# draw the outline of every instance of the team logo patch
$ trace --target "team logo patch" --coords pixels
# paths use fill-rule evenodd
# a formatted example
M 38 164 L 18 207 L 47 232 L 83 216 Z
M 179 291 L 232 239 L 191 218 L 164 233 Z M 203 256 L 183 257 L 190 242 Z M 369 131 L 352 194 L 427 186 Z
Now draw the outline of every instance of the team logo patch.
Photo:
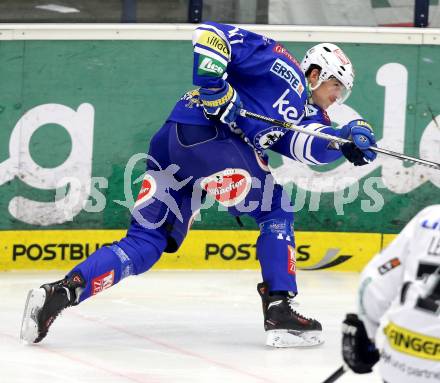
M 114 281 L 114 270 L 112 270 L 108 272 L 101 275 L 97 277 L 92 280 L 92 295 L 95 295 L 104 290 L 109 288 L 113 285 Z
M 265 129 L 257 134 L 254 139 L 254 143 L 257 149 L 268 149 L 278 141 L 285 133 L 281 127 L 273 126 L 271 128 Z
M 135 208 L 151 198 L 155 193 L 157 189 L 157 185 L 155 180 L 154 179 L 151 175 L 147 173 L 144 177 L 139 194 L 138 195 L 136 202 L 134 206 Z
M 378 270 L 379 274 L 383 275 L 395 268 L 401 265 L 399 258 L 395 257 L 397 258 L 394 258 L 389 261 L 378 267 Z
M 187 108 L 200 107 L 202 104 L 200 100 L 200 94 L 198 89 L 194 89 L 196 90 L 189 91 L 184 94 L 181 98 L 180 100 L 183 101 L 187 101 L 184 106 Z
M 292 275 L 296 275 L 296 266 L 295 249 L 293 246 L 289 245 L 287 246 L 288 250 L 288 273 Z
M 306 117 L 308 117 L 317 116 L 319 112 L 318 108 L 315 106 L 311 104 L 306 104 L 305 107 L 305 113 Z
M 201 181 L 200 185 L 206 192 L 214 197 L 216 201 L 225 206 L 228 207 L 236 205 L 244 200 L 250 189 L 252 180 L 250 175 L 245 169 L 226 169 L 207 177 Z

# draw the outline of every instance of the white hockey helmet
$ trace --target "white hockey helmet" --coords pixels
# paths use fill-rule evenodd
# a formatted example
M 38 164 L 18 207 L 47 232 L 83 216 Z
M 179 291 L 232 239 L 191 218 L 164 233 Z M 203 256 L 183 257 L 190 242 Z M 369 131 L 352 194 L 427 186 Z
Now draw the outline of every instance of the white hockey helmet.
M 351 62 L 341 49 L 337 45 L 330 43 L 321 43 L 310 48 L 306 53 L 301 63 L 301 70 L 305 74 L 313 63 L 321 68 L 321 70 L 318 83 L 310 90 L 316 90 L 324 80 L 326 81 L 333 77 L 340 81 L 344 87 L 344 89 L 341 95 L 336 101 L 341 105 L 350 95 L 354 80 L 354 70 Z

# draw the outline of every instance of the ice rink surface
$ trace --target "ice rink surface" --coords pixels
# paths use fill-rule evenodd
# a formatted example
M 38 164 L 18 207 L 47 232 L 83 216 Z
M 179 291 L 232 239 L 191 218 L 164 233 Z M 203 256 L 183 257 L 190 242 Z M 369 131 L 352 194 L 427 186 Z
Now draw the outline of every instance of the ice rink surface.
M 15 383 L 87 383 L 140 382 L 144 383 L 171 382 L 239 382 L 320 383 L 341 365 L 340 344 L 341 322 L 346 312 L 354 310 L 358 277 L 358 273 L 345 273 L 314 271 L 300 271 L 298 277 L 300 289 L 297 310 L 303 314 L 314 317 L 322 323 L 324 344 L 315 348 L 301 349 L 274 349 L 264 345 L 265 340 L 260 299 L 255 288 L 261 275 L 256 271 L 154 271 L 130 278 L 75 307 L 67 309 L 54 323 L 48 335 L 40 345 L 21 345 L 18 339 L 23 307 L 28 289 L 62 278 L 62 272 L 10 272 L 0 273 L 0 382 Z M 361 376 L 348 372 L 337 381 L 343 383 L 382 382 L 374 373 Z

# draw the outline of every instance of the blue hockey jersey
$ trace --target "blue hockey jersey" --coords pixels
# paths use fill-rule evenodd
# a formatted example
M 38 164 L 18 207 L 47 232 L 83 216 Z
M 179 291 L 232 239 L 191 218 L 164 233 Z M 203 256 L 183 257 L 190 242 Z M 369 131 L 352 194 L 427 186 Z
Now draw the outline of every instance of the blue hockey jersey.
M 314 106 L 316 113 L 306 117 L 307 93 L 307 86 L 305 77 L 301 70 L 298 60 L 281 44 L 264 36 L 233 26 L 208 22 L 196 28 L 193 37 L 194 56 L 193 73 L 193 83 L 201 87 L 212 88 L 220 87 L 222 80 L 226 80 L 238 93 L 243 104 L 243 108 L 256 113 L 296 124 L 306 123 L 308 129 L 318 130 L 338 136 L 338 131 L 330 127 L 330 122 L 325 112 L 318 107 Z M 296 160 L 310 164 L 321 164 L 330 162 L 342 156 L 339 151 L 327 150 L 328 142 L 324 140 L 298 133 L 240 116 L 236 121 L 238 126 L 255 148 L 259 150 L 271 149 Z M 198 91 L 195 90 L 184 95 L 171 113 L 169 120 L 189 124 L 208 124 L 198 99 Z

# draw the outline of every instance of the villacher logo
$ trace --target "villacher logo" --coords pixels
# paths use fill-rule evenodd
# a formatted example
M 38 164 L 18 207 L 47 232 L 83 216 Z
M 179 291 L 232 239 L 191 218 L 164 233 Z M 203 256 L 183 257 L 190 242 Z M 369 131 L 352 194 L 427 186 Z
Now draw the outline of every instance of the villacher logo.
M 235 194 L 234 191 L 238 191 L 245 181 L 245 180 L 246 179 L 242 178 L 240 180 L 236 182 L 232 182 L 232 183 L 225 187 L 223 187 L 207 188 L 208 193 L 212 194 L 217 196 L 217 195 L 221 196 L 225 194 L 226 193 L 231 194 Z
M 228 56 L 229 55 L 229 51 L 228 48 L 223 40 L 215 36 L 211 36 L 206 40 L 208 44 L 214 47 L 221 52 Z
M 213 196 L 218 202 L 227 207 L 236 205 L 244 199 L 248 193 L 251 187 L 251 182 L 252 182 L 250 174 L 245 169 L 226 169 L 216 173 L 202 180 L 200 185 L 208 194 Z

